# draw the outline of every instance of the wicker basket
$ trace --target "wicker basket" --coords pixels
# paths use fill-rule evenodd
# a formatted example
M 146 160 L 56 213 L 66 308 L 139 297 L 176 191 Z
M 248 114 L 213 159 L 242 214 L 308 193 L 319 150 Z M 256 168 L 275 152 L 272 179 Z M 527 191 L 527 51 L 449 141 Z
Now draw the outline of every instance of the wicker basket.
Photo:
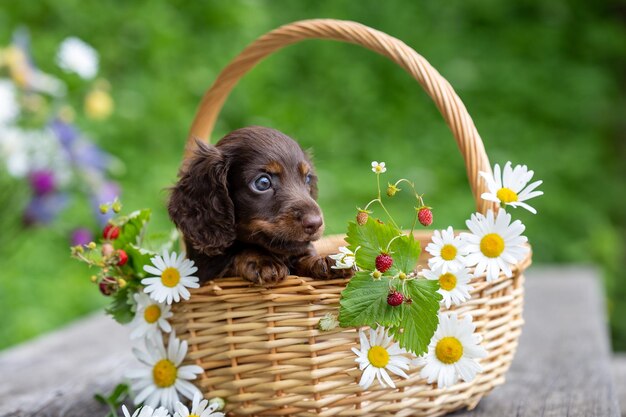
M 438 416 L 465 407 L 472 409 L 483 396 L 502 383 L 513 358 L 522 326 L 523 271 L 530 263 L 530 255 L 515 267 L 511 278 L 502 277 L 487 284 L 484 276 L 472 279 L 472 299 L 456 309 L 459 315 L 472 314 L 489 356 L 481 361 L 484 370 L 472 383 L 459 383 L 446 389 L 440 389 L 419 377 L 419 369 L 411 370 L 409 379 L 396 379 L 397 389 L 384 389 L 376 384 L 364 392 L 358 384 L 361 373 L 355 365 L 355 354 L 349 349 L 359 344 L 357 328 L 340 328 L 327 332 L 317 331 L 318 320 L 328 312 L 337 313 L 340 295 L 348 280 L 321 281 L 305 277 L 291 276 L 272 289 L 254 287 L 240 278 L 229 278 L 213 281 L 192 292 L 191 299 L 177 305 L 173 321 L 178 335 L 189 342 L 188 360 L 200 365 L 205 371 L 197 383 L 206 395 L 225 397 L 229 415 L 264 416 L 363 416 L 367 415 Z M 447 81 L 409 46 L 390 36 L 354 22 L 333 20 L 309 20 L 286 25 L 263 36 L 249 46 L 225 68 L 203 99 L 191 129 L 185 156 L 192 152 L 195 138 L 209 138 L 218 114 L 229 93 L 243 75 L 267 55 L 287 45 L 313 38 L 337 40 L 361 45 L 393 60 L 418 81 L 437 105 L 451 129 L 465 161 L 470 184 L 478 210 L 484 213 L 493 206 L 480 198 L 485 186 L 479 178 L 478 171 L 491 171 L 482 142 L 466 109 Z M 330 236 L 317 243 L 317 250 L 323 254 L 335 253 L 345 243 L 342 236 Z M 430 239 L 430 233 L 416 234 L 424 247 Z

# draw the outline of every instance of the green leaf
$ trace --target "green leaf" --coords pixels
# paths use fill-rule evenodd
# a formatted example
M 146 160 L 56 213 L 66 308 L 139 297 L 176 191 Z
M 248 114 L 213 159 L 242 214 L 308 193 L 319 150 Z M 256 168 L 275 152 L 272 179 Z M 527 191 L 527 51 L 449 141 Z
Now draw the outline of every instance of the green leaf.
M 126 266 L 127 266 L 133 271 L 133 275 L 137 276 L 138 278 L 142 278 L 147 275 L 143 268 L 146 265 L 151 265 L 152 263 L 150 259 L 157 254 L 156 253 L 139 247 L 133 244 L 128 244 L 125 248 L 126 253 L 129 257 L 129 261 Z
M 152 233 L 145 237 L 142 243 L 142 247 L 150 251 L 157 253 L 161 253 L 165 250 L 170 251 L 177 251 L 177 243 L 180 236 L 177 229 L 173 229 L 169 232 L 164 232 Z
M 438 325 L 438 314 L 440 306 L 441 295 L 437 292 L 439 285 L 437 281 L 422 279 L 414 279 L 405 281 L 404 294 L 412 299 L 412 303 L 402 305 L 409 307 L 404 312 L 398 327 L 394 327 L 389 330 L 400 346 L 412 352 L 418 356 L 426 352 L 431 339 Z
M 134 314 L 132 310 L 133 306 L 131 294 L 135 289 L 131 285 L 119 290 L 111 296 L 112 300 L 111 304 L 105 309 L 106 313 L 112 316 L 118 323 L 123 324 L 129 323 L 134 318 Z
M 109 409 L 109 413 L 104 417 L 119 417 L 117 410 L 122 404 L 125 399 L 129 396 L 130 391 L 130 387 L 126 384 L 117 384 L 112 393 L 107 397 L 102 394 L 95 394 L 94 397 L 97 401 L 104 405 L 108 405 Z
M 401 234 L 399 230 L 390 225 L 380 223 L 370 217 L 367 222 L 361 226 L 354 222 L 349 222 L 346 240 L 349 244 L 349 249 L 354 252 L 357 266 L 361 269 L 371 271 L 375 270 L 375 260 L 378 255 L 386 249 L 391 239 Z M 393 275 L 394 271 L 391 269 L 386 271 L 386 275 Z
M 389 224 L 382 224 L 370 217 L 365 225 L 361 226 L 354 222 L 349 223 L 347 236 L 346 240 L 349 244 L 349 249 L 357 253 L 355 255 L 357 266 L 363 270 L 373 271 L 376 267 L 375 260 L 378 255 L 389 247 L 389 251 L 394 261 L 393 265 L 384 275 L 392 276 L 396 275 L 400 272 L 409 273 L 414 270 L 421 252 L 421 247 L 419 242 L 412 236 L 402 234 L 400 230 Z
M 342 291 L 340 303 L 339 322 L 341 327 L 352 327 L 366 326 L 376 327 L 378 324 L 386 326 L 391 326 L 398 325 L 401 319 L 402 312 L 405 306 L 392 307 L 387 302 L 387 297 L 391 288 L 398 288 L 401 284 L 400 280 L 396 279 L 383 278 L 376 280 L 371 277 L 368 272 L 362 271 L 357 273 L 349 282 L 346 288 Z
M 150 219 L 151 213 L 151 209 L 145 209 L 136 211 L 127 216 L 121 217 L 115 222 L 121 229 L 119 237 L 113 241 L 115 249 L 124 249 L 129 244 L 140 245 L 141 236 L 145 226 Z
M 391 269 L 394 270 L 393 274 L 401 272 L 408 273 L 412 272 L 415 268 L 421 252 L 421 247 L 419 241 L 415 239 L 413 235 L 403 235 L 391 242 L 390 248 L 394 262 Z

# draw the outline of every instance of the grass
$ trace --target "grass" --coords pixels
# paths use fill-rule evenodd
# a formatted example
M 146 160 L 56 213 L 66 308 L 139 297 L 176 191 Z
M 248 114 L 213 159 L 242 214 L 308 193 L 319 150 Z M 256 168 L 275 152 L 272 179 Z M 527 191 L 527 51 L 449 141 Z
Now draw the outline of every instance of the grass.
M 128 209 L 147 207 L 154 209 L 154 231 L 171 227 L 165 211 L 166 187 L 174 183 L 188 129 L 201 96 L 224 66 L 249 42 L 271 29 L 294 20 L 321 17 L 357 20 L 399 38 L 425 56 L 457 90 L 477 125 L 492 163 L 527 163 L 544 182 L 545 196 L 535 200 L 539 215 L 519 214 L 534 248 L 534 263 L 594 262 L 603 267 L 615 348 L 626 349 L 626 324 L 616 318 L 626 315 L 626 286 L 623 282 L 626 228 L 624 170 L 624 41 L 626 37 L 617 2 L 550 1 L 529 0 L 510 2 L 471 0 L 443 5 L 437 1 L 337 2 L 245 1 L 205 2 L 43 0 L 36 2 L 12 2 L 0 8 L 0 43 L 7 43 L 17 25 L 25 25 L 32 31 L 34 60 L 43 69 L 76 84 L 72 76 L 61 74 L 51 58 L 65 36 L 78 36 L 97 48 L 101 56 L 101 74 L 110 80 L 116 105 L 115 115 L 103 124 L 80 118 L 80 123 L 104 148 L 124 160 L 126 172 L 118 178 L 124 190 L 122 198 Z M 257 124 L 278 128 L 313 150 L 320 178 L 320 200 L 330 234 L 343 232 L 356 207 L 370 200 L 375 188 L 369 177 L 369 163 L 372 159 L 387 161 L 389 178 L 413 179 L 435 209 L 435 227 L 460 226 L 474 207 L 461 158 L 448 129 L 437 110 L 415 81 L 389 61 L 357 46 L 312 40 L 287 48 L 264 61 L 236 86 L 218 121 L 212 141 L 238 127 Z M 0 307 L 0 349 L 54 328 L 103 305 L 104 301 L 88 281 L 89 271 L 69 259 L 67 233 L 74 225 L 94 225 L 82 202 L 77 201 L 51 228 L 22 231 L 9 241 L 0 240 Z M 410 200 L 401 194 L 391 208 L 406 225 L 411 222 Z

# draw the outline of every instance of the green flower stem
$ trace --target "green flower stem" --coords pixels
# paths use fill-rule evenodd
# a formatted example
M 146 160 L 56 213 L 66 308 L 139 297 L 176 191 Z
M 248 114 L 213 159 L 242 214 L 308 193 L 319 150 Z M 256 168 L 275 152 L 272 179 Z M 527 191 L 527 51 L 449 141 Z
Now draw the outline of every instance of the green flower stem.
M 412 236 L 417 222 L 418 220 L 418 210 L 416 209 L 415 211 L 414 220 L 411 228 L 409 234 L 409 236 Z
M 398 238 L 404 236 L 401 232 L 400 234 L 394 237 L 388 242 L 387 247 L 385 251 L 388 253 L 389 253 L 390 247 L 392 242 Z
M 380 177 L 380 173 L 376 173 L 377 181 L 377 186 L 378 196 L 376 200 L 373 200 L 378 202 L 387 215 L 389 219 L 396 229 L 400 229 L 399 228 L 395 221 L 387 209 L 384 205 L 381 198 Z

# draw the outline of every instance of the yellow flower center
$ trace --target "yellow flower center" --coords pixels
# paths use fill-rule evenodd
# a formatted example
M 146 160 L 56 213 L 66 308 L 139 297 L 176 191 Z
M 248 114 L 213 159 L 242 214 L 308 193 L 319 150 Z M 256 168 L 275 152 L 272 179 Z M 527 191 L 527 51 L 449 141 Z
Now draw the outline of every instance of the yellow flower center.
M 174 364 L 170 361 L 166 359 L 162 359 L 155 364 L 153 368 L 153 379 L 156 386 L 160 388 L 165 388 L 171 386 L 175 383 L 177 376 L 177 369 Z
M 375 367 L 380 368 L 384 368 L 389 362 L 389 355 L 386 349 L 381 346 L 372 346 L 368 352 L 368 359 L 371 364 Z
M 201 417 L 196 414 L 189 414 L 189 416 L 187 417 Z
M 495 258 L 499 256 L 504 250 L 505 244 L 503 238 L 499 234 L 495 233 L 491 233 L 484 236 L 481 240 L 480 245 L 480 249 L 482 253 L 486 256 L 490 258 Z
M 144 310 L 144 318 L 147 323 L 154 323 L 160 318 L 161 314 L 161 310 L 159 306 L 155 304 L 153 304 L 149 306 Z
M 515 192 L 508 188 L 504 187 L 504 188 L 499 189 L 496 194 L 497 198 L 504 204 L 518 201 L 518 196 Z
M 375 168 L 375 169 L 377 173 L 381 173 L 383 169 L 384 168 L 380 165 L 376 165 Z
M 451 291 L 452 290 L 456 287 L 457 279 L 455 275 L 451 273 L 446 273 L 439 276 L 439 283 L 441 288 L 447 291 Z
M 453 337 L 444 337 L 438 342 L 435 350 L 436 356 L 442 363 L 449 364 L 455 363 L 460 360 L 463 354 L 463 347 L 461 343 L 457 338 Z
M 168 267 L 162 272 L 161 279 L 164 286 L 171 287 L 175 287 L 180 281 L 180 274 L 177 269 L 172 267 Z
M 444 260 L 448 261 L 452 260 L 456 257 L 457 253 L 457 251 L 456 247 L 450 244 L 446 244 L 442 247 L 441 252 L 441 256 Z

